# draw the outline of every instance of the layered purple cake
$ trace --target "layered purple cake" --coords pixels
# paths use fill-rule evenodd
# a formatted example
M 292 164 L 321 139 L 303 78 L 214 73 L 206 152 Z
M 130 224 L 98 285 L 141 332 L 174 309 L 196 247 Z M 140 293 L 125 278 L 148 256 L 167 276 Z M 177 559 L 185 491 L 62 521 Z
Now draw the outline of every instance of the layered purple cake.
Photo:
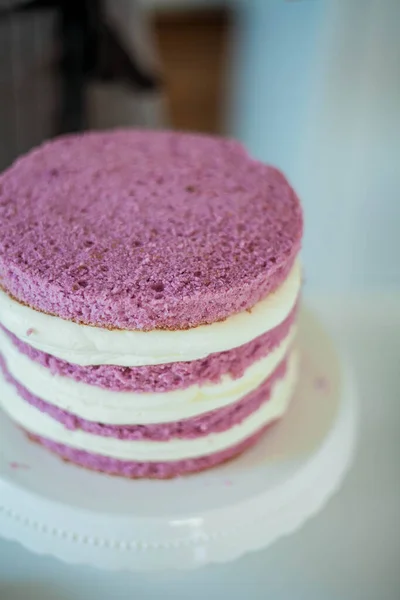
M 45 144 L 15 162 L 0 178 L 0 403 L 7 414 L 35 440 L 67 460 L 98 471 L 130 477 L 167 478 L 215 466 L 252 446 L 269 426 L 284 415 L 296 385 L 297 359 L 293 344 L 301 279 L 298 257 L 303 229 L 301 206 L 295 193 L 281 172 L 252 159 L 240 144 L 231 140 L 179 133 L 126 130 L 63 137 Z

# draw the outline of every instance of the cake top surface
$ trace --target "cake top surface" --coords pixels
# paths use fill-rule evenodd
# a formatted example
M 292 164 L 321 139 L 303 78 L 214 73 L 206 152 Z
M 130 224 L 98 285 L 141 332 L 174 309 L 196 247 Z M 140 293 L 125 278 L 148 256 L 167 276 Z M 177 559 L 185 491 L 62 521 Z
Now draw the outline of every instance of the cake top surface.
M 220 319 L 251 306 L 274 286 L 298 251 L 302 230 L 302 215 L 299 201 L 283 175 L 277 170 L 250 158 L 242 146 L 236 141 L 201 135 L 133 130 L 118 130 L 62 137 L 46 143 L 15 162 L 0 178 L 0 283 L 7 292 L 36 309 L 77 321 L 101 326 L 138 329 L 189 327 Z

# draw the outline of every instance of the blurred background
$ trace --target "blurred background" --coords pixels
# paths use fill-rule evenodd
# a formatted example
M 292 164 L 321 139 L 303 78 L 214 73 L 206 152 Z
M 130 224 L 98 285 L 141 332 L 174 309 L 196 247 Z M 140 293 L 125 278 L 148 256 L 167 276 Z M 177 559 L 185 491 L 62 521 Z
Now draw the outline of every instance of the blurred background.
M 304 250 L 308 288 L 325 290 L 400 287 L 400 272 L 397 245 L 400 223 L 399 183 L 400 93 L 398 24 L 400 20 L 400 1 L 394 0 L 117 0 L 0 0 L 0 170 L 39 141 L 63 132 L 128 125 L 147 127 L 166 127 L 231 135 L 242 140 L 254 156 L 283 168 L 303 200 L 307 223 Z
M 166 574 L 141 578 L 123 574 L 117 578 L 81 567 L 72 569 L 49 558 L 32 556 L 17 545 L 0 541 L 0 600 L 92 599 L 94 580 L 103 588 L 104 598 L 187 598 L 189 585 L 200 592 L 207 580 L 220 597 L 261 599 L 267 597 L 284 600 L 299 598 L 334 600 L 400 599 L 400 471 L 399 467 L 400 321 L 400 48 L 400 0 L 79 0 L 0 0 L 0 170 L 40 141 L 64 132 L 129 125 L 152 128 L 165 127 L 229 135 L 242 140 L 253 156 L 282 168 L 303 200 L 306 227 L 303 252 L 307 294 L 314 303 L 346 349 L 356 373 L 362 408 L 359 449 L 354 467 L 340 495 L 302 533 L 275 545 L 271 551 L 250 556 L 232 565 L 186 575 Z

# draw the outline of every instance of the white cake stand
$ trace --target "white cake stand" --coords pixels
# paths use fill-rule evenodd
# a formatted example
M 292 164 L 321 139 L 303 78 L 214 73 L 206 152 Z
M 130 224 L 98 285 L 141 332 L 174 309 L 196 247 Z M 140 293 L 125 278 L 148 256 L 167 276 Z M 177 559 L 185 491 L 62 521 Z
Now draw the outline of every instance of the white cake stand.
M 302 356 L 301 381 L 287 416 L 267 433 L 258 445 L 238 459 L 208 472 L 169 481 L 137 481 L 97 474 L 63 462 L 26 438 L 4 414 L 0 414 L 0 534 L 22 544 L 37 553 L 50 554 L 70 563 L 85 563 L 108 569 L 150 570 L 166 568 L 187 569 L 213 562 L 224 562 L 269 545 L 282 536 L 293 532 L 321 508 L 338 487 L 350 462 L 355 439 L 356 411 L 354 388 L 346 372 L 342 369 L 332 343 L 318 322 L 310 314 L 303 312 L 300 323 L 299 344 Z M 0 384 L 0 394 L 7 391 L 4 383 Z

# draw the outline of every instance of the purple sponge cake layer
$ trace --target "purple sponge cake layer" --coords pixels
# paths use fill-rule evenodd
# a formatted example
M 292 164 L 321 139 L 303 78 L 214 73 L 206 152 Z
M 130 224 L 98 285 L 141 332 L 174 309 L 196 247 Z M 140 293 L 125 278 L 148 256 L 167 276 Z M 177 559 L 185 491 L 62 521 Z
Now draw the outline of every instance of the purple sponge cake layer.
M 303 226 L 301 208 L 296 194 L 279 171 L 250 158 L 238 142 L 205 136 L 165 132 L 122 130 L 63 137 L 45 144 L 14 163 L 0 178 L 0 284 L 11 296 L 35 309 L 73 321 L 111 328 L 149 330 L 157 328 L 182 329 L 215 322 L 251 307 L 280 285 L 289 272 L 299 249 Z
M 129 478 L 144 478 L 167 479 L 212 468 L 237 456 L 255 444 L 266 430 L 273 426 L 272 422 L 265 427 L 245 440 L 227 449 L 208 456 L 171 462 L 142 462 L 124 461 L 99 455 L 76 449 L 27 433 L 32 440 L 38 442 L 65 460 L 89 469 L 113 475 L 123 476 Z
M 15 386 L 20 396 L 31 405 L 63 424 L 69 430 L 79 429 L 95 435 L 117 438 L 123 440 L 140 440 L 167 441 L 173 438 L 191 439 L 227 430 L 241 422 L 264 403 L 269 400 L 274 383 L 285 375 L 288 360 L 283 361 L 267 379 L 257 388 L 236 402 L 228 406 L 187 419 L 168 423 L 121 426 L 98 423 L 85 420 L 46 402 L 31 393 L 11 376 L 7 370 L 4 360 L 0 353 L 0 367 L 7 381 Z
M 295 320 L 297 312 L 296 306 L 285 320 L 275 328 L 243 346 L 224 352 L 211 354 L 206 358 L 189 362 L 180 362 L 151 366 L 144 366 L 132 368 L 106 365 L 85 367 L 71 364 L 37 350 L 26 344 L 4 329 L 18 350 L 43 366 L 50 369 L 53 374 L 70 377 L 77 381 L 115 391 L 156 392 L 172 391 L 186 388 L 195 384 L 216 383 L 220 380 L 222 376 L 228 374 L 234 378 L 241 377 L 246 369 L 252 364 L 274 350 L 288 334 Z

